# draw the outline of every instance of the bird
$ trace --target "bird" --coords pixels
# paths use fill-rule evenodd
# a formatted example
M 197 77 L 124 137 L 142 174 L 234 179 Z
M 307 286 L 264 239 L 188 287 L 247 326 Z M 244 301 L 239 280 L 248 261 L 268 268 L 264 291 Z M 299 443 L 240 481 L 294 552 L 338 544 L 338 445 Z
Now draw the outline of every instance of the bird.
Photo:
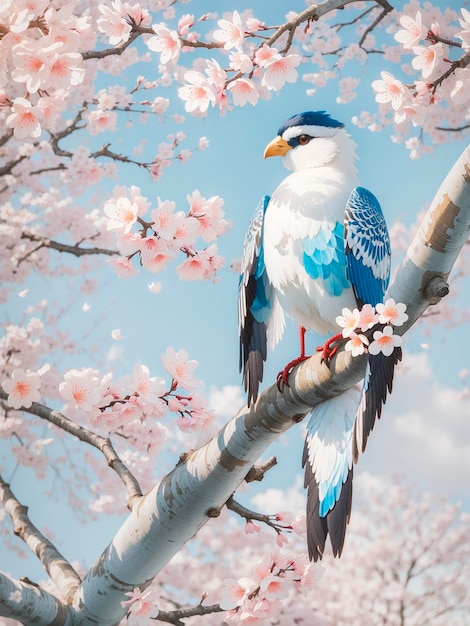
M 390 278 L 391 251 L 389 234 L 379 202 L 372 192 L 359 185 L 356 166 L 356 146 L 343 124 L 324 111 L 307 111 L 290 116 L 280 127 L 275 138 L 265 147 L 264 158 L 280 156 L 289 173 L 270 196 L 264 196 L 257 205 L 244 240 L 238 296 L 239 362 L 249 407 L 257 401 L 267 355 L 282 338 L 288 317 L 298 324 L 300 339 L 300 356 L 288 363 L 278 377 L 278 386 L 288 382 L 288 375 L 293 366 L 306 359 L 304 337 L 307 330 L 328 337 L 322 348 L 322 356 L 328 361 L 342 336 L 336 319 L 343 311 L 383 302 Z M 341 556 L 351 512 L 353 465 L 365 448 L 368 437 L 392 387 L 395 364 L 401 359 L 401 350 L 397 345 L 390 356 L 369 354 L 362 389 L 353 387 L 340 395 L 324 401 L 309 412 L 302 464 L 305 468 L 304 485 L 307 489 L 307 541 L 309 557 L 315 561 L 322 558 L 328 535 L 334 556 Z

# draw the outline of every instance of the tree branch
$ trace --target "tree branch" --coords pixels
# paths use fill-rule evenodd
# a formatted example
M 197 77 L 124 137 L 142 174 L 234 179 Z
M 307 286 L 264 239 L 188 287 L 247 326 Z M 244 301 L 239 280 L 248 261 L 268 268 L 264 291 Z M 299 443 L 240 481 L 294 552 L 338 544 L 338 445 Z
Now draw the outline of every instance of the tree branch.
M 97 247 L 93 248 L 82 248 L 77 244 L 72 245 L 60 243 L 43 236 L 28 232 L 23 232 L 21 238 L 29 240 L 40 244 L 21 259 L 22 262 L 24 260 L 29 256 L 41 248 L 49 248 L 57 251 L 71 254 L 77 257 L 88 255 L 96 255 L 101 254 L 111 256 L 120 254 L 115 250 L 111 250 Z
M 55 411 L 40 403 L 35 402 L 28 408 L 22 408 L 21 410 L 39 417 L 51 423 L 72 435 L 82 441 L 91 445 L 97 449 L 103 454 L 109 465 L 117 474 L 127 489 L 128 499 L 128 508 L 132 509 L 135 503 L 142 495 L 139 483 L 117 454 L 109 438 L 104 437 L 73 422 L 59 412 Z M 6 393 L 0 389 L 0 398 L 6 401 L 8 397 Z
M 17 619 L 23 626 L 59 626 L 65 623 L 68 608 L 50 593 L 26 581 L 15 580 L 0 572 L 0 615 L 12 619 Z
M 55 583 L 66 603 L 72 599 L 81 581 L 80 577 L 71 565 L 60 553 L 56 548 L 34 525 L 29 518 L 27 507 L 21 504 L 15 496 L 0 474 L 0 499 L 13 524 L 14 534 L 21 538 L 33 553 L 38 557 L 51 579 Z

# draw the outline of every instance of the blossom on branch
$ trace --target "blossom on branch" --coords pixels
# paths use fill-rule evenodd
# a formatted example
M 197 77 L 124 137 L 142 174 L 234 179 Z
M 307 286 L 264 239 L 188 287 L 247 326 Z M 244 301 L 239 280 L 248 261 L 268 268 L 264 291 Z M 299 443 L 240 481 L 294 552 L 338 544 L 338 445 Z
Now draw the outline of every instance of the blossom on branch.
M 40 399 L 39 389 L 41 385 L 41 380 L 39 375 L 21 368 L 17 368 L 12 371 L 11 378 L 2 381 L 2 389 L 8 394 L 7 402 L 12 408 L 17 409 L 22 407 L 29 408 L 33 402 L 38 402 Z
M 157 24 L 152 27 L 156 35 L 149 38 L 146 43 L 149 49 L 156 52 L 160 52 L 160 62 L 164 65 L 170 62 L 176 63 L 179 57 L 181 50 L 181 43 L 180 38 L 177 32 L 169 29 L 164 24 Z
M 231 21 L 226 19 L 222 19 L 218 21 L 219 30 L 214 31 L 213 38 L 218 42 L 223 43 L 226 50 L 229 50 L 234 48 L 241 52 L 244 41 L 244 31 L 240 15 L 237 11 L 234 10 Z
M 391 326 L 386 326 L 382 331 L 375 331 L 373 335 L 373 339 L 368 348 L 369 354 L 375 355 L 382 353 L 386 356 L 390 356 L 394 350 L 395 347 L 401 346 L 402 342 L 402 337 L 394 334 Z
M 41 134 L 41 126 L 39 120 L 41 115 L 41 111 L 37 106 L 33 106 L 30 101 L 18 96 L 13 102 L 11 109 L 11 113 L 6 120 L 6 126 L 13 129 L 15 138 L 19 140 L 31 139 L 34 140 L 39 138 Z
M 410 49 L 419 44 L 420 41 L 425 39 L 427 34 L 427 28 L 422 23 L 422 17 L 420 12 L 418 11 L 415 19 L 407 15 L 400 16 L 400 23 L 403 27 L 403 29 L 398 31 L 394 36 L 395 40 L 401 43 L 405 49 Z
M 159 610 L 155 603 L 158 598 L 157 591 L 154 589 L 143 592 L 137 587 L 132 591 L 124 595 L 129 596 L 129 600 L 120 602 L 123 607 L 130 607 L 127 619 L 127 624 L 130 626 L 148 626 L 149 622 L 149 619 L 156 619 L 158 615 Z
M 375 100 L 380 103 L 386 103 L 390 102 L 394 110 L 400 108 L 404 100 L 407 96 L 407 90 L 403 83 L 394 77 L 393 75 L 386 71 L 381 71 L 381 80 L 376 80 L 372 82 L 372 87 L 377 93 L 375 97 Z

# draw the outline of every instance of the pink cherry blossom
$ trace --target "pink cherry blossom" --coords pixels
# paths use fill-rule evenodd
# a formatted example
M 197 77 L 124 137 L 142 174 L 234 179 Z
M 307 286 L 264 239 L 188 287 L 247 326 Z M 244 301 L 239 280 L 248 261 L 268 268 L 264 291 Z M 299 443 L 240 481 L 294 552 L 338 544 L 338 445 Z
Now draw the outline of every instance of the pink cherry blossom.
M 72 369 L 65 373 L 63 382 L 60 383 L 59 388 L 60 394 L 72 409 L 87 412 L 93 412 L 97 407 L 101 399 L 101 393 L 99 387 L 99 379 L 97 370 L 89 368 L 82 368 L 82 370 Z
M 394 334 L 391 326 L 387 326 L 381 331 L 375 331 L 373 335 L 373 340 L 370 344 L 368 350 L 370 354 L 375 355 L 382 353 L 386 356 L 390 356 L 395 348 L 401 346 L 402 342 L 402 337 Z
M 404 27 L 394 35 L 395 40 L 401 43 L 405 49 L 410 49 L 419 44 L 420 41 L 425 39 L 427 34 L 427 29 L 422 23 L 422 17 L 420 12 L 418 11 L 415 19 L 407 15 L 400 16 L 400 24 Z
M 230 61 L 230 66 L 233 70 L 241 72 L 245 74 L 250 73 L 253 69 L 253 63 L 251 58 L 248 54 L 236 52 L 234 52 L 229 55 Z
M 218 21 L 219 30 L 215 30 L 212 37 L 217 41 L 224 44 L 224 48 L 228 50 L 234 48 L 240 51 L 242 49 L 244 41 L 244 31 L 240 15 L 237 11 L 233 11 L 232 20 L 222 19 Z
M 178 89 L 178 95 L 185 103 L 185 110 L 190 113 L 197 113 L 202 114 L 206 112 L 210 104 L 214 106 L 217 98 L 216 93 L 211 85 L 202 73 L 191 70 L 185 73 L 184 77 L 188 84 Z
M 276 48 L 268 46 L 265 42 L 255 53 L 255 62 L 261 67 L 266 67 L 268 64 L 281 59 L 281 56 Z
M 146 43 L 150 50 L 161 53 L 160 57 L 160 61 L 162 64 L 166 64 L 170 62 L 176 63 L 179 57 L 181 50 L 181 42 L 177 32 L 169 29 L 164 24 L 157 24 L 152 27 L 156 35 L 149 38 Z
M 98 29 L 108 37 L 109 43 L 113 46 L 128 41 L 132 30 L 131 25 L 124 19 L 126 12 L 120 0 L 114 0 L 111 4 L 111 8 L 105 4 L 99 4 L 98 8 L 102 16 L 97 19 Z
M 116 187 L 113 194 L 113 199 L 108 200 L 104 206 L 104 213 L 109 218 L 107 224 L 107 230 L 116 231 L 125 234 L 130 232 L 138 217 L 145 214 L 150 205 L 146 198 L 141 195 L 140 188 L 133 185 L 127 189 L 122 187 Z
M 459 22 L 463 30 L 455 35 L 462 41 L 462 47 L 465 51 L 470 49 L 470 11 L 462 7 L 461 12 L 463 19 L 460 19 Z
M 143 592 L 138 588 L 134 588 L 134 590 L 125 594 L 131 599 L 121 602 L 122 607 L 130 607 L 127 619 L 127 624 L 130 626 L 148 626 L 149 620 L 157 618 L 159 611 L 155 603 L 158 598 L 157 591 L 154 589 Z
M 116 112 L 107 110 L 98 109 L 90 111 L 86 116 L 87 126 L 90 135 L 96 135 L 102 132 L 116 130 L 116 126 L 118 121 L 118 117 Z
M 344 338 L 349 337 L 358 326 L 360 318 L 359 310 L 356 308 L 352 311 L 347 308 L 343 308 L 341 316 L 336 317 L 336 322 L 342 329 L 342 335 Z
M 294 68 L 300 64 L 302 58 L 297 54 L 289 54 L 279 59 L 275 59 L 270 61 L 265 64 L 265 72 L 262 78 L 262 84 L 270 90 L 277 91 L 284 87 L 286 82 L 291 83 L 297 82 L 298 72 Z
M 107 261 L 110 266 L 120 278 L 128 278 L 137 274 L 138 272 L 133 265 L 131 260 L 126 257 L 119 257 L 115 258 L 112 258 Z
M 345 350 L 351 352 L 353 357 L 358 356 L 365 353 L 366 349 L 369 344 L 369 340 L 365 335 L 352 332 L 349 336 L 349 340 L 345 346 Z
M 375 97 L 375 100 L 380 103 L 386 103 L 391 102 L 392 108 L 396 110 L 401 106 L 407 94 L 406 87 L 397 79 L 393 75 L 386 71 L 381 71 L 381 80 L 376 80 L 372 82 L 372 87 L 377 93 Z
M 13 102 L 11 109 L 11 113 L 6 120 L 6 126 L 13 129 L 15 138 L 19 140 L 30 139 L 38 139 L 41 134 L 41 126 L 39 121 L 41 113 L 40 109 L 24 98 L 18 97 Z
M 385 303 L 378 303 L 376 306 L 376 310 L 379 315 L 379 322 L 383 324 L 391 324 L 394 326 L 400 326 L 408 320 L 408 316 L 405 312 L 407 306 L 403 303 L 396 303 L 392 298 L 388 298 Z
M 414 69 L 421 70 L 423 78 L 429 78 L 433 72 L 438 62 L 444 55 L 444 50 L 442 44 L 440 42 L 427 46 L 414 46 L 412 49 L 415 55 L 412 61 L 412 66 Z
M 196 252 L 195 254 L 191 255 L 176 268 L 176 272 L 182 280 L 202 280 L 208 278 L 211 274 L 211 267 L 209 261 Z
M 12 48 L 12 60 L 14 67 L 11 73 L 11 77 L 15 82 L 25 83 L 27 89 L 29 93 L 36 93 L 40 87 L 46 87 L 50 76 L 49 61 L 48 57 L 51 52 L 61 46 L 61 43 L 49 42 L 49 46 L 44 45 L 43 40 L 34 41 L 28 40 L 19 43 Z
M 171 347 L 169 347 L 164 355 L 161 357 L 164 368 L 180 386 L 187 389 L 191 389 L 196 387 L 201 383 L 193 377 L 193 373 L 199 363 L 195 360 L 189 360 L 186 350 L 182 349 L 177 352 Z
M 191 27 L 195 24 L 194 15 L 189 14 L 185 14 L 180 17 L 178 24 L 178 30 L 179 34 L 183 37 L 187 37 Z
M 41 385 L 41 379 L 36 373 L 20 368 L 16 368 L 12 371 L 11 378 L 7 379 L 2 382 L 3 389 L 8 395 L 7 403 L 15 409 L 23 408 L 29 408 L 33 402 L 38 402 L 40 399 L 39 389 Z
M 362 332 L 364 332 L 373 327 L 377 323 L 378 319 L 375 309 L 372 305 L 368 304 L 364 304 L 359 312 L 359 326 Z
M 255 105 L 259 98 L 258 92 L 254 83 L 250 79 L 244 78 L 239 78 L 227 85 L 227 89 L 231 94 L 233 102 L 236 106 L 243 106 L 248 102 L 253 105 Z

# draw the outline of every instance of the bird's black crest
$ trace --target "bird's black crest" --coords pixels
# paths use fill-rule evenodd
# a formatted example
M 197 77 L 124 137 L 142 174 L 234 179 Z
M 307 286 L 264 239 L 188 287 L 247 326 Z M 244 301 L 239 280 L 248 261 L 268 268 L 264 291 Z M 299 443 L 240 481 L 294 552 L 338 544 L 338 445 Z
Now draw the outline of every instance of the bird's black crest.
M 280 137 L 284 133 L 286 129 L 295 126 L 307 125 L 312 126 L 320 126 L 332 128 L 343 128 L 344 124 L 332 118 L 324 111 L 309 111 L 301 113 L 292 116 L 285 121 L 279 129 L 278 134 Z

